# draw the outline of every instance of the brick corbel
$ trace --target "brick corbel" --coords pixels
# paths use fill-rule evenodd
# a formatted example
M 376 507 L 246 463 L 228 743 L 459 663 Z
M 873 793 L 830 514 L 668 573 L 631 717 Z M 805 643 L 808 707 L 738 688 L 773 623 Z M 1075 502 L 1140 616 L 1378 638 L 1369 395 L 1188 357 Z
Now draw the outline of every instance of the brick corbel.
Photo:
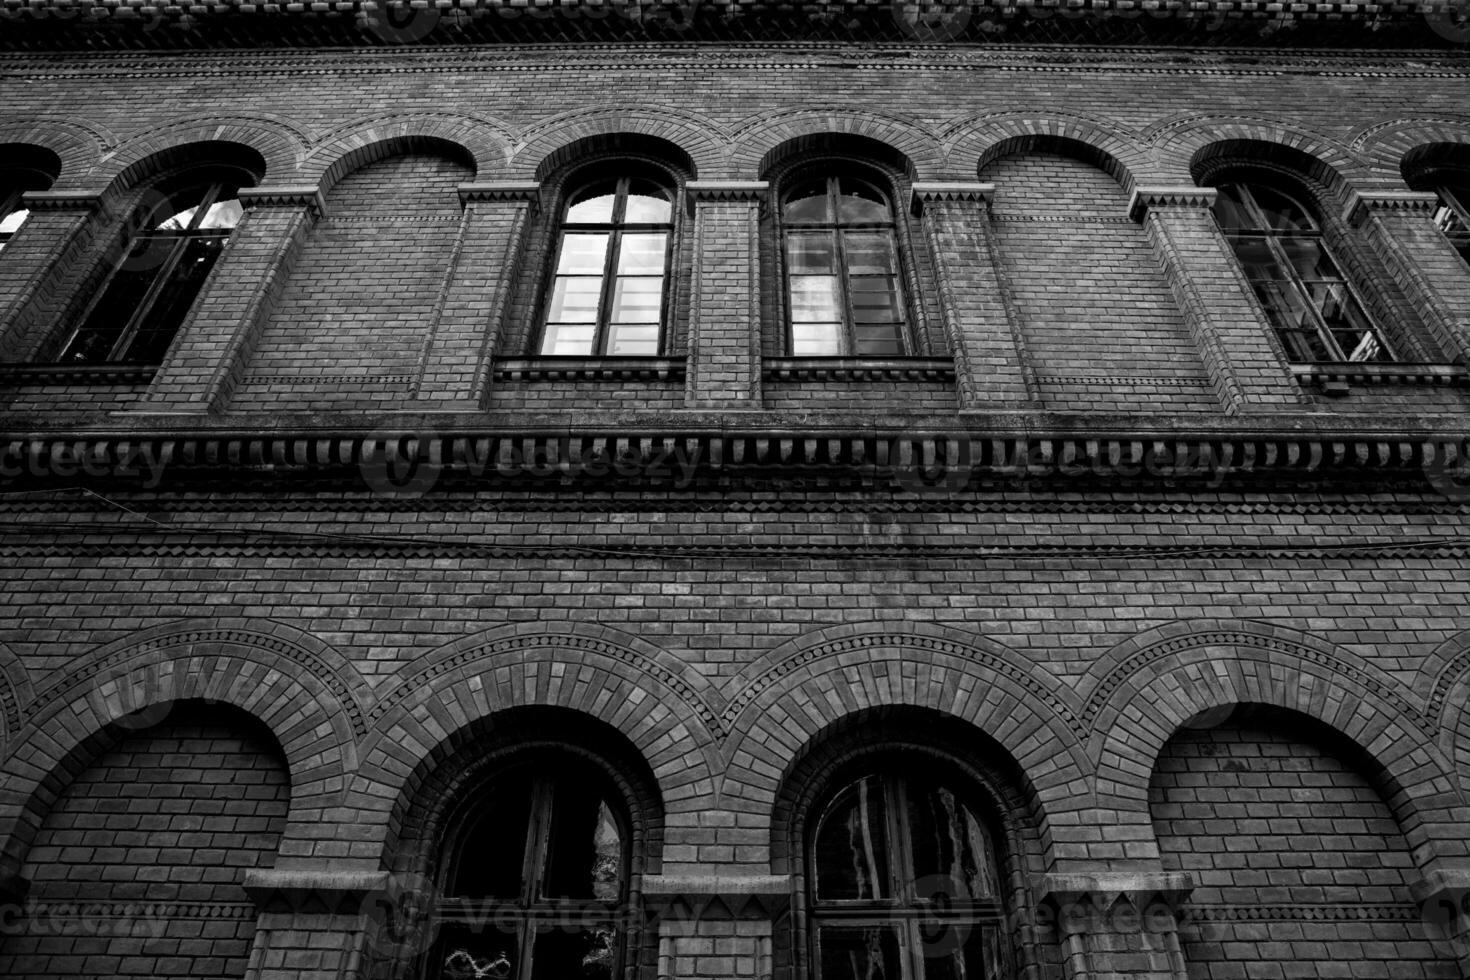
M 769 192 L 770 184 L 766 181 L 734 181 L 694 180 L 686 183 L 685 188 L 687 200 L 691 208 L 698 201 L 760 201 Z
M 1213 188 L 1190 185 L 1152 185 L 1136 187 L 1129 199 L 1127 214 L 1132 221 L 1142 221 L 1148 210 L 1163 207 L 1195 208 L 1205 210 L 1213 206 L 1218 195 L 1217 191 Z
M 661 917 L 683 920 L 707 919 L 778 919 L 789 907 L 793 879 L 788 875 L 733 876 L 711 875 L 657 875 L 643 877 L 642 894 L 647 907 Z
M 1439 196 L 1432 192 L 1398 191 L 1355 192 L 1344 209 L 1344 217 L 1350 226 L 1355 228 L 1361 225 L 1370 211 L 1414 212 L 1429 214 L 1439 207 Z
M 36 212 L 49 211 L 74 211 L 91 212 L 100 206 L 103 194 L 100 190 L 28 191 L 21 196 L 20 208 Z
M 912 185 L 911 211 L 916 215 L 920 214 L 924 205 L 932 201 L 983 203 L 993 200 L 996 187 L 994 183 L 968 182 L 917 182 Z
M 540 183 L 533 181 L 495 181 L 464 183 L 458 185 L 458 194 L 462 207 L 474 202 L 517 201 L 529 202 L 534 208 L 540 202 Z
M 313 185 L 282 185 L 273 187 L 256 187 L 240 189 L 237 196 L 241 204 L 247 211 L 265 207 L 300 207 L 308 209 L 314 217 L 320 217 L 326 213 L 325 203 L 319 189 Z
M 388 894 L 390 874 L 385 872 L 278 869 L 250 869 L 244 875 L 243 888 L 262 913 L 298 913 L 355 915 L 377 899 Z

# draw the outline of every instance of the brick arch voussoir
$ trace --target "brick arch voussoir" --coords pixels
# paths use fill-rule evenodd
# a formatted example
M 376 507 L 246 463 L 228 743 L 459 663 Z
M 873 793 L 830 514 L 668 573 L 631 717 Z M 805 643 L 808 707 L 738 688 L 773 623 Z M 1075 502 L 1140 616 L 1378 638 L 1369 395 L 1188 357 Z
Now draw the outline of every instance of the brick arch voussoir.
M 40 116 L 7 119 L 0 122 L 0 143 L 18 143 L 35 145 L 56 154 L 62 165 L 52 185 L 53 190 L 69 190 L 93 187 L 97 182 L 93 176 L 104 156 L 116 143 L 116 136 L 101 127 L 78 120 Z
M 305 154 L 305 133 L 285 121 L 267 117 L 212 117 L 179 120 L 127 137 L 101 160 L 94 176 L 98 182 L 119 188 L 127 188 L 150 176 L 161 160 L 187 163 L 187 148 L 194 144 L 214 143 L 239 145 L 259 156 L 265 164 L 261 182 L 288 182 Z
M 353 778 L 349 796 L 366 803 L 360 820 L 386 832 L 391 806 L 415 768 L 455 732 L 509 708 L 544 706 L 572 709 L 611 726 L 629 739 L 653 771 L 665 807 L 671 811 L 701 809 L 713 800 L 718 718 L 705 702 L 703 681 L 676 658 L 643 640 L 610 628 L 581 624 L 529 624 L 497 628 L 455 641 L 423 657 L 383 694 L 370 716 L 372 730 L 362 749 L 362 764 Z
M 222 627 L 212 623 L 158 627 L 103 648 L 62 674 L 43 681 L 26 714 L 25 722 L 0 764 L 0 860 L 13 870 L 19 866 L 39 825 L 72 776 L 127 733 L 156 725 L 180 702 L 226 703 L 254 717 L 272 733 L 285 757 L 292 785 L 285 837 L 301 836 L 339 798 L 348 774 L 356 765 L 356 747 L 350 712 L 327 681 L 310 650 L 293 644 L 285 651 L 282 634 L 300 633 L 280 624 L 266 624 L 269 633 Z
M 1424 699 L 1429 715 L 1437 729 L 1439 747 L 1453 762 L 1462 786 L 1470 786 L 1470 706 L 1466 705 L 1470 697 L 1470 630 L 1464 630 L 1441 643 L 1424 658 L 1414 682 L 1415 691 Z
M 946 172 L 960 179 L 973 180 L 981 169 L 990 163 L 1014 153 L 1080 144 L 1085 150 L 1079 157 L 1107 171 L 1126 191 L 1140 183 L 1163 182 L 1168 179 L 1154 161 L 1141 138 L 1125 128 L 1109 122 L 1066 113 L 1047 112 L 1020 114 L 985 114 L 964 119 L 952 124 L 941 137 L 945 140 Z
M 933 134 L 912 121 L 901 116 L 843 106 L 808 107 L 802 109 L 761 115 L 739 126 L 733 134 L 736 148 L 731 160 L 732 177 L 743 180 L 757 180 L 786 155 L 817 147 L 820 141 L 844 137 L 860 137 L 884 145 L 902 160 L 908 176 L 914 180 L 931 179 L 942 172 L 943 159 L 940 146 Z
M 1116 811 L 1147 823 L 1147 787 L 1157 758 L 1168 740 L 1183 728 L 1219 724 L 1237 704 L 1265 704 L 1315 718 L 1354 745 L 1377 768 L 1385 798 L 1419 857 L 1463 852 L 1463 802 L 1453 769 L 1428 735 L 1430 723 L 1417 699 L 1378 671 L 1314 638 L 1312 643 L 1294 643 L 1259 624 L 1230 624 L 1234 635 L 1174 624 L 1148 632 L 1156 642 L 1135 639 L 1111 651 L 1083 683 L 1092 735 L 1088 746 L 1098 769 L 1098 797 Z
M 34 699 L 34 689 L 27 670 L 23 662 L 10 647 L 0 641 L 0 738 L 0 755 L 6 750 L 20 733 L 25 719 L 24 712 Z
M 691 177 L 702 178 L 718 177 L 727 169 L 730 141 L 722 126 L 708 116 L 664 105 L 618 104 L 568 111 L 548 118 L 521 132 L 510 165 L 512 175 L 521 179 L 540 180 L 573 160 L 572 148 L 602 142 L 614 147 L 619 139 L 641 139 L 666 143 L 675 151 L 668 163 L 689 170 Z
M 1430 144 L 1456 144 L 1470 147 L 1470 114 L 1443 113 L 1430 117 L 1401 118 L 1397 117 L 1361 127 L 1352 134 L 1349 145 L 1371 163 L 1380 174 L 1401 179 L 1403 159 L 1415 149 Z
M 349 121 L 316 142 L 302 162 L 298 179 L 302 184 L 315 185 L 325 195 L 346 175 L 368 164 L 394 155 L 426 150 L 445 153 L 460 158 L 475 171 L 473 178 L 479 181 L 504 178 L 510 154 L 510 139 L 505 124 L 486 116 L 444 112 L 406 115 L 371 116 Z
M 1310 159 L 1313 171 L 1303 174 L 1318 180 L 1335 193 L 1344 194 L 1350 185 L 1372 183 L 1379 179 L 1370 161 L 1350 146 L 1328 136 L 1282 121 L 1261 117 L 1190 114 L 1159 121 L 1140 134 L 1155 148 L 1161 165 L 1190 181 L 1195 155 L 1214 146 L 1241 143 L 1254 144 L 1263 161 L 1269 161 L 1271 153 L 1280 150 L 1296 151 Z

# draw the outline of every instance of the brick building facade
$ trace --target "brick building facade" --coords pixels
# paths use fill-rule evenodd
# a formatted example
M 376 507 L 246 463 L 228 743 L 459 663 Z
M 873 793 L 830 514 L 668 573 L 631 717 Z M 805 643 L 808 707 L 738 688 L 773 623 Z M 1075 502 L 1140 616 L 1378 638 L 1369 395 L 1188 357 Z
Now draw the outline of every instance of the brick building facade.
M 0 580 L 0 976 L 287 980 L 765 980 L 1470 977 L 1470 494 L 1464 477 L 1470 385 L 1470 40 L 1452 6 L 1246 3 L 938 8 L 450 4 L 65 4 L 6 5 L 0 45 Z

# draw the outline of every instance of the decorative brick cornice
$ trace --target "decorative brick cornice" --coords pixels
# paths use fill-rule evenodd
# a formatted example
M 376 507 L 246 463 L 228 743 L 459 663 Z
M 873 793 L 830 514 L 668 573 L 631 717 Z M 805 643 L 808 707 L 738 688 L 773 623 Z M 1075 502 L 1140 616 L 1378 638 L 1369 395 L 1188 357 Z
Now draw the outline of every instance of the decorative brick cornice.
M 320 217 L 326 213 L 325 203 L 319 189 L 314 185 L 281 185 L 243 188 L 238 192 L 238 199 L 247 211 L 263 208 L 306 208 L 315 216 Z
M 1432 192 L 1400 191 L 1375 191 L 1371 192 L 1354 192 L 1344 211 L 1344 216 L 1350 225 L 1356 227 L 1363 222 L 1371 211 L 1381 211 L 1432 214 L 1439 206 L 1439 196 Z
M 27 192 L 22 196 L 21 207 L 34 212 L 63 211 L 74 211 L 89 212 L 99 208 L 103 192 L 83 190 L 63 191 L 48 190 Z
M 1168 207 L 1199 209 L 1208 209 L 1214 204 L 1218 192 L 1213 188 L 1190 185 L 1153 185 L 1136 187 L 1131 195 L 1127 210 L 1128 217 L 1135 221 L 1141 221 L 1149 209 Z
M 685 186 L 687 198 L 691 205 L 703 201 L 760 201 L 769 192 L 770 184 L 766 181 L 729 181 L 696 180 L 688 182 Z
M 653 875 L 642 878 L 642 891 L 646 904 L 666 919 L 692 920 L 733 919 L 773 919 L 779 917 L 789 905 L 793 885 L 790 876 L 756 875 Z
M 541 185 L 534 181 L 488 181 L 459 184 L 457 189 L 461 204 L 466 205 L 476 202 L 522 202 L 534 205 L 539 203 Z
M 493 366 L 493 378 L 498 381 L 665 381 L 683 379 L 688 367 L 684 358 L 636 357 L 582 357 L 549 356 L 540 357 L 496 359 Z
M 1126 922 L 1134 929 L 1147 929 L 1156 920 L 1167 920 L 1170 927 L 1194 888 L 1193 876 L 1184 872 L 1104 872 L 1091 874 L 1048 874 L 1043 877 L 1036 890 L 1042 897 L 1042 905 L 1054 910 L 1057 923 L 1064 932 L 1113 931 Z M 1139 915 L 1118 917 L 1111 914 L 1119 901 L 1127 902 Z
M 764 359 L 762 371 L 764 379 L 786 381 L 924 381 L 953 382 L 956 376 L 954 362 L 946 358 L 890 358 L 882 359 L 835 357 L 782 357 Z
M 1325 386 L 1333 384 L 1441 386 L 1470 387 L 1470 368 L 1458 365 L 1443 364 L 1334 362 L 1292 364 L 1290 369 L 1300 383 Z
M 26 363 L 20 364 L 0 365 L 0 389 L 25 386 L 144 385 L 151 383 L 159 368 L 154 365 Z
M 938 202 L 984 203 L 993 200 L 996 187 L 994 183 L 970 182 L 917 182 L 912 185 L 911 207 L 914 214 L 920 214 L 925 203 Z
M 375 898 L 386 893 L 389 886 L 388 872 L 315 870 L 250 869 L 245 872 L 243 887 L 261 912 L 287 912 L 354 915 Z

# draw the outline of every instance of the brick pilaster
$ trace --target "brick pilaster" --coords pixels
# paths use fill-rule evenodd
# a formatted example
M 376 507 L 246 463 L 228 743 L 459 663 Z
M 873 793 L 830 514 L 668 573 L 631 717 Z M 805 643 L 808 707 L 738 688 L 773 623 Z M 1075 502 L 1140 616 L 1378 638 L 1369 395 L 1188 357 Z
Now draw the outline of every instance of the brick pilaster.
M 1050 933 L 1060 945 L 1064 964 L 1063 976 L 1083 980 L 1188 980 L 1177 924 L 1177 916 L 1194 885 L 1189 875 L 1177 872 L 1047 875 L 1039 889 L 1043 913 L 1038 924 L 1042 937 Z
M 259 910 L 257 926 L 244 980 L 364 980 L 381 954 L 376 947 L 384 942 L 379 915 L 387 892 L 389 875 L 385 872 L 259 869 L 247 871 L 243 885 Z
M 1428 923 L 1435 938 L 1448 944 L 1455 957 L 1462 977 L 1470 977 L 1470 868 L 1432 869 L 1410 887 L 1414 897 L 1419 904 L 1424 920 Z
M 1137 187 L 1128 206 L 1131 218 L 1143 221 L 1151 243 L 1191 333 L 1220 402 L 1227 413 L 1274 412 L 1303 406 L 1304 398 L 1240 269 L 1209 211 L 1217 194 L 1212 188 L 1184 187 Z
M 1432 220 L 1439 203 L 1436 193 L 1402 192 L 1357 193 L 1348 210 L 1348 223 L 1363 228 L 1373 247 L 1414 306 L 1447 360 L 1470 365 L 1470 269 Z
M 483 405 L 489 388 L 491 360 L 498 350 L 511 293 L 519 274 L 528 227 L 539 201 L 539 184 L 532 181 L 461 184 L 458 192 L 465 209 L 452 259 L 446 272 L 446 280 L 421 355 L 412 396 L 420 408 L 451 410 L 475 409 Z
M 86 191 L 26 193 L 20 205 L 31 213 L 6 247 L 0 266 L 0 363 L 33 360 L 46 340 L 47 318 L 34 316 L 37 306 L 54 306 L 53 300 L 65 299 L 57 293 L 67 269 L 88 249 L 93 237 L 84 233 L 100 206 L 100 193 Z
M 249 355 L 290 275 L 311 226 L 325 212 L 322 198 L 314 186 L 242 188 L 238 196 L 247 213 L 234 231 L 146 396 L 131 410 L 143 414 L 206 414 L 223 410 L 244 374 Z
M 733 182 L 691 181 L 686 187 L 693 216 L 695 239 L 686 395 L 686 406 L 693 408 L 740 410 L 761 408 L 759 281 L 759 209 L 768 189 L 767 182 Z
M 938 294 L 949 351 L 955 361 L 960 409 L 1024 408 L 1040 406 L 1038 389 L 1020 328 L 997 257 L 988 212 L 995 185 L 978 183 L 918 183 L 913 186 L 913 209 L 919 214 L 936 269 Z
M 773 949 L 776 929 L 784 928 L 791 887 L 789 876 L 755 876 L 683 875 L 647 877 L 643 882 L 643 893 L 650 916 L 658 928 L 657 980 L 770 980 L 773 973 Z

